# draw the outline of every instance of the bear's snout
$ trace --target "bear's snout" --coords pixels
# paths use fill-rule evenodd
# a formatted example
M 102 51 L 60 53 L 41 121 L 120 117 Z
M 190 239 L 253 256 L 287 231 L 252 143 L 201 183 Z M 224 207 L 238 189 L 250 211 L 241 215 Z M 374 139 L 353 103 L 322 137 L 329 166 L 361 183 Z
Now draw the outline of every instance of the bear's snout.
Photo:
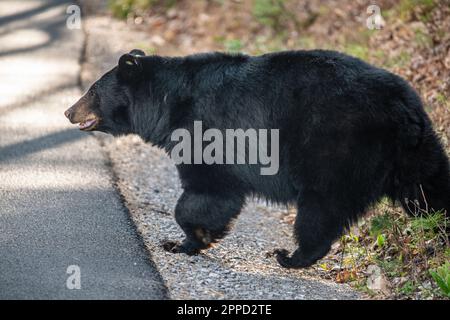
M 66 117 L 67 118 L 70 120 L 71 120 L 72 112 L 72 108 L 67 109 L 64 113 L 64 114 Z
M 63 113 L 69 119 L 71 123 L 78 123 L 83 121 L 86 120 L 91 113 L 86 103 L 82 97 L 81 99 Z
M 95 129 L 99 121 L 95 113 L 90 109 L 85 97 L 82 97 L 81 99 L 63 113 L 68 118 L 70 122 L 74 124 L 79 123 L 79 128 L 86 131 Z

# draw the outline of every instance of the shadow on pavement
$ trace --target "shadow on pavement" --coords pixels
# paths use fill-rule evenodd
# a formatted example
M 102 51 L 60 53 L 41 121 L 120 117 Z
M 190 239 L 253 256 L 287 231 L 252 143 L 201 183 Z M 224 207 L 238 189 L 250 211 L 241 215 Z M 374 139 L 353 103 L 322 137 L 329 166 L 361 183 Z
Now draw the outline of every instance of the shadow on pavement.
M 8 161 L 8 160 L 18 158 L 47 149 L 56 147 L 56 146 L 83 138 L 87 138 L 87 135 L 78 132 L 73 129 L 68 129 L 56 132 L 44 136 L 14 144 L 5 146 L 0 148 L 0 163 Z
M 53 7 L 66 3 L 68 4 L 72 2 L 68 0 L 47 0 L 45 4 L 36 8 L 31 9 L 17 13 L 1 17 L 0 18 L 0 26 L 20 20 L 26 19 L 43 12 Z
M 77 87 L 77 81 L 68 82 L 49 87 L 41 90 L 23 99 L 13 103 L 1 106 L 0 107 L 0 117 L 7 115 L 9 113 L 14 111 L 18 109 L 25 109 L 31 104 L 35 103 L 41 99 L 51 94 L 60 93 L 58 92 Z
M 47 18 L 40 21 L 32 21 L 33 17 L 53 8 L 65 4 L 69 5 L 74 3 L 67 0 L 52 0 L 45 3 L 45 4 L 36 8 L 3 17 L 0 17 L 0 28 L 4 27 L 17 21 L 23 22 L 26 21 L 25 24 L 11 28 L 6 27 L 4 31 L 0 32 L 0 37 L 6 35 L 12 31 L 16 32 L 23 29 L 30 29 L 42 31 L 48 35 L 48 40 L 43 43 L 25 48 L 15 49 L 3 51 L 0 48 L 0 57 L 8 56 L 22 53 L 31 52 L 48 46 L 61 37 L 62 29 L 66 27 L 67 16 L 63 13 L 58 19 L 54 18 L 50 23 Z

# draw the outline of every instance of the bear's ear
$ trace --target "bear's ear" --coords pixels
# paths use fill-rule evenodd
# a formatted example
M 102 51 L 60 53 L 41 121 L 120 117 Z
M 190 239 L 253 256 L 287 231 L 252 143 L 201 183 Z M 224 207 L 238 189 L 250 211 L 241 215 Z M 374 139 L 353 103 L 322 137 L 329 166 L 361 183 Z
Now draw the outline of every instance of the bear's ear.
M 137 57 L 142 57 L 146 56 L 145 52 L 139 49 L 134 49 L 132 50 L 131 50 L 129 54 L 130 54 Z
M 128 82 L 134 82 L 140 79 L 143 71 L 142 65 L 140 59 L 140 55 L 137 55 L 129 53 L 121 56 L 119 60 L 118 66 L 118 70 L 120 78 Z

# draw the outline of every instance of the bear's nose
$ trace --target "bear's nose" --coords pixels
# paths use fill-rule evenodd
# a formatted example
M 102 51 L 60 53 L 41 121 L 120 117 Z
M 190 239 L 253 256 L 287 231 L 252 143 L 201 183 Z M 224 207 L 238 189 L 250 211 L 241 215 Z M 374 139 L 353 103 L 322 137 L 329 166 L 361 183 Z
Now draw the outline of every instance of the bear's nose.
M 64 114 L 70 121 L 71 119 L 72 112 L 70 107 L 69 109 L 64 112 Z

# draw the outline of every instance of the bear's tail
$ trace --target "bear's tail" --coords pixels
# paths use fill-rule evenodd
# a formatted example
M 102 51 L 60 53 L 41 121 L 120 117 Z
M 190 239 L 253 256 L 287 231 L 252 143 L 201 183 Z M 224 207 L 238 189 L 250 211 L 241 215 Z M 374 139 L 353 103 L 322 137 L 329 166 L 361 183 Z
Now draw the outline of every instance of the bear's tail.
M 412 124 L 410 122 L 400 135 L 399 148 L 397 155 L 397 169 L 395 180 L 396 188 L 396 194 L 395 198 L 400 201 L 404 209 L 408 214 L 415 215 L 440 211 L 445 212 L 447 217 L 450 217 L 450 163 L 443 146 L 433 129 L 430 121 L 421 107 L 418 113 L 420 120 Z M 419 120 L 416 116 L 415 120 Z
M 439 152 L 428 150 L 432 154 L 428 154 L 426 161 L 417 164 L 420 168 L 418 178 L 413 181 L 406 179 L 407 183 L 401 184 L 398 201 L 399 199 L 404 209 L 408 214 L 415 215 L 432 212 L 441 211 L 445 212 L 446 216 L 450 218 L 450 171 L 447 157 L 443 151 Z

